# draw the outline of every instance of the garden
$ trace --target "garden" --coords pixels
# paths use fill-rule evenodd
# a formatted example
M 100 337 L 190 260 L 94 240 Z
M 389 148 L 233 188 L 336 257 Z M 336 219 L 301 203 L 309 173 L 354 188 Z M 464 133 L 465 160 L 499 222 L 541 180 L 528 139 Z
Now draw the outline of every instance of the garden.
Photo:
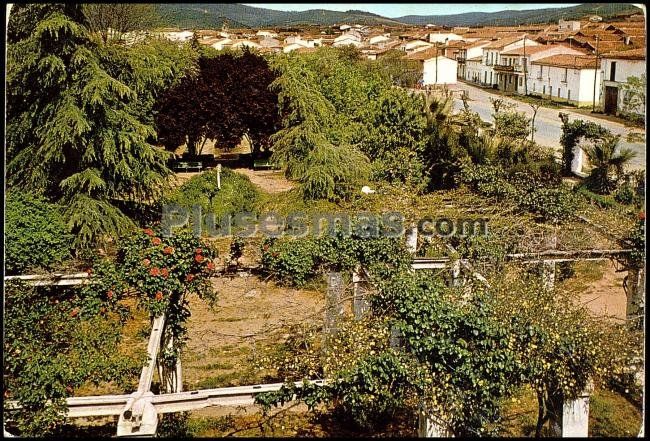
M 535 123 L 498 100 L 493 101 L 495 125 L 487 126 L 467 107 L 452 113 L 453 96 L 443 89 L 420 95 L 403 88 L 398 56 L 371 63 L 352 48 L 323 48 L 307 53 L 265 54 L 207 49 L 193 40 L 181 45 L 151 36 L 128 46 L 108 37 L 106 25 L 89 5 L 14 4 L 8 25 L 3 397 L 4 431 L 19 436 L 110 436 L 138 428 L 128 415 L 152 411 L 156 436 L 415 436 L 422 421 L 432 422 L 454 436 L 556 436 L 563 406 L 590 390 L 589 436 L 637 436 L 641 423 L 645 258 L 645 173 L 626 169 L 633 153 L 616 148 L 619 138 L 597 124 L 563 116 L 562 157 L 534 142 Z M 246 138 L 255 157 L 268 156 L 289 185 L 271 193 L 255 184 L 246 174 L 224 167 L 204 171 L 180 182 L 169 166 L 170 153 L 182 146 L 196 156 L 208 140 L 230 150 Z M 321 214 L 347 213 L 352 223 L 329 225 L 329 234 L 295 235 L 291 225 L 283 224 L 277 237 L 235 228 L 229 236 L 208 234 L 238 212 L 252 216 L 303 214 L 313 228 Z M 485 222 L 487 234 L 431 234 L 421 228 L 423 218 Z M 80 402 L 104 395 L 119 401 L 118 412 L 82 413 Z M 166 206 L 200 212 L 167 235 Z M 398 213 L 404 230 L 392 235 L 390 222 L 362 222 L 367 213 Z M 584 179 L 572 175 L 571 164 L 578 148 L 588 157 L 590 168 Z M 183 408 L 187 394 L 197 393 L 209 405 Z M 230 388 L 277 385 L 261 391 Z M 146 14 L 146 5 L 134 5 L 131 13 Z M 415 244 L 404 238 L 417 230 Z

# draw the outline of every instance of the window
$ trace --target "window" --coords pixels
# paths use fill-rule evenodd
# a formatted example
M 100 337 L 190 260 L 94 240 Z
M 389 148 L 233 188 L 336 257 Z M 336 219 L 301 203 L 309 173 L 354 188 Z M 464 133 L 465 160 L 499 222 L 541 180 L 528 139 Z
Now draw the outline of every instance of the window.
M 537 84 L 533 83 L 533 92 L 537 91 L 536 90 L 536 85 Z
M 558 88 L 558 90 L 557 95 L 559 99 L 561 96 L 561 88 Z
M 540 66 L 539 69 L 539 73 L 538 77 L 541 79 L 543 76 L 543 66 Z
M 543 85 L 543 89 L 542 94 L 545 95 L 546 93 L 546 87 L 547 86 Z
M 523 78 L 521 77 L 519 77 L 519 86 L 521 87 L 523 84 Z
M 552 96 L 552 92 L 553 88 L 552 86 L 549 86 L 549 96 Z
M 567 100 L 570 100 L 571 97 L 571 93 L 569 89 L 567 92 Z
M 616 62 L 611 62 L 610 75 L 610 81 L 615 81 L 616 67 Z
M 562 81 L 566 83 L 567 82 L 567 78 L 568 70 L 566 67 L 564 70 L 563 79 Z

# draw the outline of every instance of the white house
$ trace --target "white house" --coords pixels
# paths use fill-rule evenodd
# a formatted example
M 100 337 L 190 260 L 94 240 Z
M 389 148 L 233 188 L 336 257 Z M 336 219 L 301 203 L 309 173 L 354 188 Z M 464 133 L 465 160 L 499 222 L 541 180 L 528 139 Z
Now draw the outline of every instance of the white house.
M 530 63 L 539 59 L 546 58 L 555 55 L 565 54 L 572 55 L 585 55 L 584 51 L 562 44 L 553 44 L 549 45 L 525 46 L 501 52 L 499 64 L 495 64 L 493 68 L 497 76 L 497 82 L 499 90 L 524 94 L 528 93 L 524 79 L 528 77 L 531 67 Z
M 434 33 L 429 33 L 429 42 L 434 43 L 445 43 L 446 41 L 463 40 L 463 36 L 453 33 L 445 33 L 438 32 Z
M 594 87 L 600 85 L 600 70 L 597 65 L 597 60 L 595 56 L 585 55 L 575 55 L 561 54 L 539 59 L 531 62 L 531 67 L 528 77 L 528 93 L 553 100 L 565 102 L 581 107 L 593 105 L 595 92 L 595 104 L 599 105 L 599 90 Z
M 200 40 L 199 43 L 209 46 L 217 50 L 222 50 L 231 46 L 234 41 L 229 38 L 208 38 L 210 39 Z
M 264 38 L 274 38 L 278 36 L 279 35 L 275 32 L 266 30 L 261 30 L 256 33 L 256 36 Z
M 422 63 L 423 75 L 423 85 L 455 84 L 457 80 L 457 61 L 441 55 L 441 51 L 435 47 L 430 49 L 413 53 L 407 56 L 407 59 L 420 61 Z
M 482 78 L 483 72 L 482 66 L 483 56 L 477 56 L 479 57 L 467 58 L 465 62 L 464 75 L 464 79 L 471 82 L 480 83 Z M 459 63 L 459 67 L 460 65 L 463 63 Z
M 420 40 L 412 40 L 404 43 L 400 46 L 400 49 L 408 53 L 416 52 L 428 49 L 434 46 L 431 43 Z
M 253 41 L 245 39 L 241 39 L 243 40 L 237 40 L 232 43 L 231 47 L 234 49 L 242 49 L 246 47 L 250 49 L 259 49 L 263 46 Z
M 624 103 L 625 94 L 622 87 L 627 83 L 629 77 L 639 77 L 646 74 L 646 61 L 645 48 L 606 53 L 601 56 L 601 72 L 603 80 L 601 93 L 604 101 L 604 112 L 608 114 L 612 114 L 616 115 L 623 111 L 641 115 L 645 115 L 645 108 L 642 106 L 635 108 L 626 109 Z
M 377 45 L 384 44 L 390 41 L 391 41 L 390 34 L 385 34 L 381 35 L 378 35 L 370 37 L 368 41 L 370 45 Z
M 479 58 L 479 64 L 482 57 L 483 47 L 490 43 L 490 40 L 484 40 L 486 39 L 472 42 L 467 42 L 458 48 L 458 53 L 456 57 L 458 64 L 458 71 L 457 73 L 459 78 L 463 78 L 469 81 L 474 76 L 467 76 L 467 64 L 469 59 Z
M 558 23 L 558 31 L 571 32 L 580 30 L 581 22 L 579 21 L 566 21 L 562 19 L 560 19 Z
M 267 48 L 277 51 L 280 51 L 282 48 L 282 43 L 278 40 L 274 38 L 266 37 L 268 38 L 263 38 L 259 40 L 260 47 Z
M 352 39 L 357 41 L 360 42 L 362 41 L 362 35 L 357 31 L 356 30 L 352 30 L 344 33 L 342 35 L 338 36 L 334 39 L 334 43 L 348 39 Z
M 501 39 L 494 41 L 482 47 L 483 53 L 483 62 L 481 66 L 481 77 L 479 82 L 485 85 L 496 85 L 498 79 L 493 67 L 495 65 L 500 63 L 500 54 L 503 52 L 518 48 L 523 46 L 525 41 L 526 46 L 537 46 L 539 43 L 523 36 L 516 36 Z
M 347 25 L 343 24 L 345 25 L 342 25 L 338 28 L 342 31 L 346 31 L 352 28 L 350 27 L 352 26 Z
M 351 38 L 346 38 L 338 41 L 336 41 L 331 45 L 334 47 L 350 46 L 354 46 L 358 48 L 365 46 L 365 44 L 355 39 Z
M 173 31 L 171 32 L 163 32 L 162 35 L 166 38 L 172 41 L 180 42 L 184 42 L 189 40 L 193 37 L 194 33 L 191 31 Z

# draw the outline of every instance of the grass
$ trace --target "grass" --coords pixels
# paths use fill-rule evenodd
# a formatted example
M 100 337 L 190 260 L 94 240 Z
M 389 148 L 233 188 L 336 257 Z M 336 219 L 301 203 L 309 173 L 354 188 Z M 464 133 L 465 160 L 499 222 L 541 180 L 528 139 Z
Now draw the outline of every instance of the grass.
M 598 389 L 591 395 L 589 417 L 589 437 L 626 437 L 638 435 L 641 422 L 641 415 L 640 410 L 619 393 L 604 389 Z M 537 401 L 533 390 L 529 388 L 523 388 L 518 394 L 504 406 L 504 423 L 500 435 L 504 437 L 527 437 L 534 436 L 537 417 Z

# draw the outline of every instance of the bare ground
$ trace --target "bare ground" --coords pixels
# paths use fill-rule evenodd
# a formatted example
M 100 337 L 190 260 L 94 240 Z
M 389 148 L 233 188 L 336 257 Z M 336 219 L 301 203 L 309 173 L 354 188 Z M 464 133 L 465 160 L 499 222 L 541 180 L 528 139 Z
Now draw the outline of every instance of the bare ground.
M 286 179 L 281 171 L 275 170 L 253 170 L 245 168 L 238 168 L 233 170 L 250 178 L 252 183 L 259 187 L 263 191 L 269 193 L 281 193 L 295 188 L 295 183 Z

